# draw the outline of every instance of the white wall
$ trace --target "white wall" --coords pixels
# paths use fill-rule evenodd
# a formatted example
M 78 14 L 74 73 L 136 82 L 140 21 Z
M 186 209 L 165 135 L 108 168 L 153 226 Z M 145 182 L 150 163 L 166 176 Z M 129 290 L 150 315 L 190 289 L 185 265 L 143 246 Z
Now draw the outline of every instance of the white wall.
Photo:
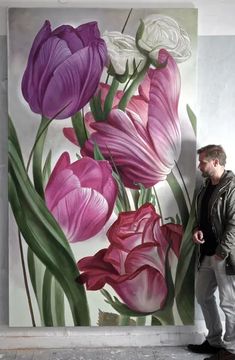
M 24 1 L 8 1 L 0 0 L 0 36 L 0 77 L 0 348 L 51 347 L 92 346 L 145 346 L 168 345 L 181 345 L 202 340 L 205 329 L 200 311 L 196 307 L 196 317 L 195 326 L 156 327 L 90 328 L 8 328 L 8 270 L 7 203 L 7 96 L 6 91 L 7 87 L 6 50 L 6 6 L 34 6 L 38 5 L 45 6 L 75 6 L 79 2 L 70 0 L 30 2 Z M 180 3 L 176 1 L 164 2 L 149 1 L 150 6 L 188 7 L 193 6 L 199 8 L 198 73 L 198 104 L 197 109 L 192 109 L 196 112 L 198 119 L 198 146 L 210 143 L 221 143 L 228 152 L 228 167 L 235 171 L 235 155 L 233 133 L 234 133 L 235 97 L 235 27 L 232 22 L 232 17 L 235 11 L 235 4 L 231 1 L 200 0 L 192 2 L 186 1 Z M 141 7 L 141 1 L 129 1 L 129 5 L 123 1 L 119 0 L 117 7 L 137 6 Z M 85 6 L 111 6 L 107 1 L 96 3 L 87 0 Z

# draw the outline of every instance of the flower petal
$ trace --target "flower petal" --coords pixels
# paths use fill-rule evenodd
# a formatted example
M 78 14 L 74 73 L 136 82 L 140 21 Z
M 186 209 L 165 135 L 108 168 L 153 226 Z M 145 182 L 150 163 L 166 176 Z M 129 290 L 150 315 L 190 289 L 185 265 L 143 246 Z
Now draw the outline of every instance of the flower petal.
M 115 109 L 110 112 L 108 123 L 95 123 L 92 127 L 98 131 L 93 133 L 90 138 L 85 144 L 85 146 L 82 150 L 82 154 L 93 156 L 93 147 L 95 142 L 99 147 L 106 159 L 113 160 L 121 175 L 122 180 L 127 187 L 134 188 L 139 187 L 134 183 L 140 183 L 147 187 L 153 186 L 156 182 L 165 178 L 165 174 L 159 174 L 155 153 L 152 148 L 151 142 L 145 139 L 148 139 L 148 135 L 144 126 L 120 110 Z M 144 136 L 140 136 L 143 132 Z
M 162 230 L 163 235 L 170 246 L 173 250 L 176 256 L 179 257 L 180 249 L 181 244 L 183 235 L 183 229 L 182 225 L 175 224 L 169 223 L 171 224 L 166 224 L 161 227 L 161 232 Z
M 116 291 L 123 301 L 127 304 L 130 309 L 137 311 L 146 313 L 156 311 L 162 308 L 166 299 L 167 293 L 167 287 L 165 279 L 159 271 L 147 265 L 138 270 L 137 272 L 124 281 L 120 283 L 116 283 L 112 281 L 108 282 Z
M 162 171 L 167 174 L 175 165 L 175 161 L 177 161 L 180 153 L 181 145 L 181 133 L 178 115 L 178 104 L 180 92 L 180 76 L 178 68 L 173 58 L 168 53 L 166 50 L 162 49 L 159 53 L 159 62 L 164 63 L 167 59 L 167 64 L 164 68 L 153 70 L 149 73 L 151 79 L 149 107 L 148 129 L 157 157 L 159 158 L 158 163 L 162 164 Z
M 80 50 L 72 55 L 57 68 L 52 77 L 44 96 L 43 109 L 43 113 L 49 118 L 65 118 L 70 116 L 81 109 L 89 100 L 93 96 L 99 81 L 103 67 L 103 63 L 105 55 L 105 50 L 100 46 L 93 45 L 91 46 Z M 57 109 L 57 114 L 55 114 L 54 109 Z M 99 47 L 100 54 L 97 52 Z
M 108 210 L 108 204 L 104 197 L 93 189 L 81 188 L 77 188 L 70 192 L 65 197 L 64 195 L 54 208 L 52 212 L 55 217 L 67 236 L 69 242 L 73 242 L 82 241 L 92 237 L 101 230 L 106 222 Z
M 74 144 L 78 146 L 80 146 L 77 139 L 76 134 L 73 128 L 63 128 L 63 133 L 66 138 Z
M 102 194 L 102 195 L 106 200 L 109 205 L 108 219 L 112 213 L 118 190 L 116 182 L 112 176 L 112 169 L 110 165 L 107 161 L 96 161 L 88 157 L 85 157 L 73 163 L 69 168 L 73 170 L 74 174 L 78 175 L 82 187 L 91 188 Z M 96 180 L 99 179 L 99 181 Z

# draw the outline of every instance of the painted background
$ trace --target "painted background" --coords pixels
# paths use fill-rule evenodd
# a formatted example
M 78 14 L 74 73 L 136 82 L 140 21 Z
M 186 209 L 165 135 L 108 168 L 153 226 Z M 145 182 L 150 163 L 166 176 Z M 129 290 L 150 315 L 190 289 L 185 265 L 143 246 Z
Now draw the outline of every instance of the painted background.
M 30 111 L 21 94 L 20 85 L 29 50 L 35 35 L 46 18 L 50 20 L 53 29 L 63 23 L 75 26 L 93 20 L 98 20 L 101 35 L 105 29 L 120 31 L 127 15 L 127 10 L 81 9 L 70 9 L 66 10 L 52 9 L 12 9 L 9 14 L 9 111 L 18 135 L 24 157 L 27 158 L 32 147 L 35 134 L 39 125 L 40 117 Z M 162 13 L 172 16 L 186 29 L 190 36 L 192 45 L 192 57 L 187 61 L 179 65 L 182 82 L 182 86 L 179 110 L 183 140 L 181 154 L 178 164 L 181 169 L 186 186 L 192 200 L 194 186 L 195 144 L 196 139 L 186 111 L 186 103 L 193 109 L 195 101 L 196 41 L 196 10 L 186 9 L 163 9 L 159 11 L 155 9 L 142 10 L 134 9 L 125 31 L 134 36 L 140 19 L 152 13 Z M 14 225 L 14 220 L 11 216 L 9 241 L 10 249 L 9 257 L 10 263 L 10 324 L 16 326 L 29 326 L 30 322 L 24 288 L 21 279 L 18 251 L 18 246 L 16 245 L 17 231 Z M 56 121 L 51 124 L 45 149 L 45 153 L 53 147 L 52 162 L 54 165 L 62 151 L 68 150 L 75 160 L 77 148 L 63 137 L 62 129 L 66 126 L 66 120 Z M 85 242 L 71 245 L 77 260 L 88 255 L 92 255 L 101 248 L 106 246 L 105 232 L 113 221 L 114 216 L 98 236 Z M 104 297 L 98 292 L 87 292 L 92 322 L 92 326 L 97 324 L 98 309 L 104 312 L 114 312 L 110 305 L 104 302 Z M 169 188 L 162 184 L 158 187 L 159 199 L 163 207 L 164 217 L 175 216 L 178 210 Z M 68 309 L 66 324 L 71 325 L 72 320 Z M 15 302 L 17 298 L 17 307 L 20 302 L 22 311 L 18 311 Z M 40 324 L 39 315 L 36 310 L 37 324 Z M 148 318 L 146 324 L 151 324 L 151 319 Z M 181 323 L 179 318 L 176 323 Z

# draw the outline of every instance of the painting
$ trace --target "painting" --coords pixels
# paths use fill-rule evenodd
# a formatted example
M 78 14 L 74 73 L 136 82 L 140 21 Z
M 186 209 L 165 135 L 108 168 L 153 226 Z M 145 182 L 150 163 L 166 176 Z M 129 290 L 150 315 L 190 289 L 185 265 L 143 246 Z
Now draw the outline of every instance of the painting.
M 194 247 L 191 240 L 195 179 L 196 118 L 194 112 L 196 96 L 197 9 L 169 9 L 37 8 L 11 8 L 8 14 L 8 43 L 9 177 L 9 310 L 10 326 L 157 326 L 194 324 Z

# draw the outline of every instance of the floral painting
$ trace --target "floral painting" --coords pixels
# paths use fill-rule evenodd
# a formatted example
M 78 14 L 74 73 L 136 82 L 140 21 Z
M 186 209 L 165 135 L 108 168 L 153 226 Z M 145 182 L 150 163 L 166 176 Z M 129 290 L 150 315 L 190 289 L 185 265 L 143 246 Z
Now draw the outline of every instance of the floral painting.
M 193 9 L 9 9 L 9 200 L 10 326 L 24 326 L 187 325 L 194 322 L 194 249 L 191 239 L 195 176 L 196 118 L 194 114 L 197 35 L 197 11 Z

